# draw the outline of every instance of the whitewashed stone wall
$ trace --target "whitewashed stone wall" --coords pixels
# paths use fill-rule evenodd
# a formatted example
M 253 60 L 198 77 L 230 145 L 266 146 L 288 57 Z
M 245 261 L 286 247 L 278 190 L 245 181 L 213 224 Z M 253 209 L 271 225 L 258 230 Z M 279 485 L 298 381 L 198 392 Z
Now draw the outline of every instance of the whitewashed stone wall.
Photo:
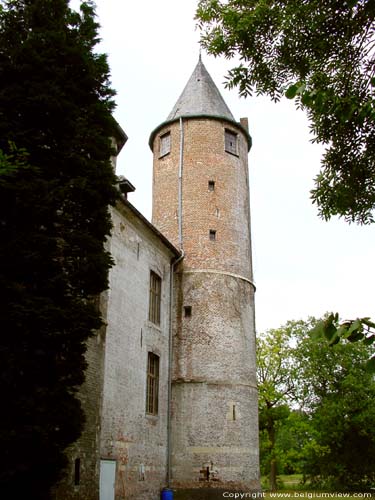
M 116 460 L 116 500 L 124 499 L 151 500 L 160 498 L 160 490 L 165 486 L 167 459 L 167 424 L 170 278 L 170 264 L 174 254 L 152 230 L 149 225 L 124 201 L 113 212 L 113 231 L 110 250 L 115 263 L 110 274 L 110 288 L 108 294 L 107 329 L 106 334 L 101 439 L 101 458 Z M 146 415 L 146 387 L 148 351 L 160 356 L 159 381 L 159 416 Z M 162 278 L 161 317 L 160 327 L 148 321 L 150 271 L 157 273 Z

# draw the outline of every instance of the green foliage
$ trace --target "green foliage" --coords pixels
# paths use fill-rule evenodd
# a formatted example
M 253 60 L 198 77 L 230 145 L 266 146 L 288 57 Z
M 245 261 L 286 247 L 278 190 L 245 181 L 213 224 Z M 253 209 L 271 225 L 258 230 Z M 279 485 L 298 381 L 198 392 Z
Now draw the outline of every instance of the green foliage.
M 223 55 L 229 59 L 239 54 L 240 63 L 228 72 L 227 83 L 229 87 L 237 86 L 241 96 L 249 96 L 255 91 L 259 94 L 266 94 L 277 101 L 284 95 L 306 111 L 310 121 L 314 140 L 327 146 L 320 173 L 316 179 L 312 199 L 318 206 L 322 217 L 326 219 L 338 214 L 350 222 L 367 223 L 373 222 L 373 212 L 375 205 L 375 97 L 374 58 L 375 30 L 374 24 L 375 6 L 371 0 L 346 1 L 330 0 L 312 0 L 304 2 L 297 0 L 258 0 L 250 2 L 246 0 L 199 0 L 196 17 L 202 31 L 201 42 L 208 52 L 216 56 Z
M 277 433 L 276 448 L 279 459 L 279 472 L 283 474 L 296 474 L 305 473 L 308 466 L 309 457 L 312 455 L 324 456 L 328 449 L 318 443 L 319 439 L 319 434 L 312 424 L 312 416 L 300 410 L 293 410 L 289 412 L 288 418 L 283 421 Z
M 375 382 L 373 376 L 365 367 L 372 346 L 346 340 L 331 347 L 324 338 L 315 339 L 310 334 L 311 330 L 319 324 L 313 317 L 306 321 L 288 322 L 285 326 L 267 333 L 266 338 L 280 346 L 280 338 L 285 348 L 281 350 L 274 349 L 270 362 L 270 372 L 274 372 L 276 366 L 283 366 L 287 369 L 282 379 L 288 380 L 288 375 L 292 380 L 291 388 L 282 403 L 271 409 L 270 416 L 273 420 L 273 434 L 269 432 L 267 412 L 261 395 L 260 418 L 261 467 L 263 473 L 270 472 L 273 460 L 277 461 L 279 472 L 290 473 L 301 473 L 315 485 L 340 489 L 365 489 L 375 481 L 375 440 L 372 423 L 375 415 Z M 275 377 L 275 389 L 268 393 L 277 394 L 283 392 L 278 388 L 279 378 Z M 262 384 L 259 380 L 259 390 L 262 395 Z M 267 366 L 267 360 L 263 358 L 263 363 Z M 286 385 L 282 381 L 281 388 Z
M 322 338 L 326 338 L 330 345 L 334 345 L 343 340 L 346 340 L 350 342 L 356 342 L 360 341 L 367 346 L 371 346 L 375 341 L 375 323 L 370 320 L 370 318 L 359 318 L 352 320 L 340 321 L 338 313 L 331 313 L 318 322 L 311 332 L 312 337 L 316 339 Z M 375 354 L 373 354 L 367 362 L 366 369 L 370 372 L 375 373 Z
M 0 441 L 2 450 L 0 488 L 4 498 L 48 499 L 51 485 L 58 479 L 65 464 L 64 449 L 79 437 L 85 419 L 76 393 L 84 378 L 86 341 L 102 324 L 94 298 L 107 287 L 107 275 L 112 259 L 103 246 L 111 228 L 108 206 L 116 200 L 115 178 L 110 161 L 112 150 L 110 139 L 115 135 L 115 125 L 111 115 L 114 92 L 109 88 L 107 58 L 92 51 L 99 39 L 92 2 L 83 2 L 80 13 L 70 11 L 67 0 L 5 0 L 0 11 L 0 284 L 2 292 L 0 307 L 0 386 L 5 403 L 0 418 Z
M 299 399 L 301 405 L 311 416 L 311 422 L 316 434 L 315 439 L 320 448 L 313 449 L 307 458 L 304 474 L 322 486 L 350 489 L 360 489 L 369 487 L 375 480 L 375 461 L 374 456 L 375 439 L 371 428 L 375 410 L 375 385 L 373 375 L 366 370 L 366 364 L 371 348 L 361 343 L 345 341 L 331 347 L 324 339 L 316 340 L 310 336 L 310 332 L 307 328 L 294 355 L 298 368 L 298 391 L 296 395 Z
M 270 330 L 257 338 L 257 370 L 259 401 L 259 419 L 261 451 L 261 469 L 269 471 L 269 484 L 272 491 L 277 490 L 277 471 L 280 464 L 280 455 L 276 446 L 278 430 L 282 423 L 289 416 L 289 409 L 287 405 L 293 396 L 295 388 L 294 377 L 293 349 L 291 345 L 292 337 L 292 329 L 287 326 L 283 328 Z

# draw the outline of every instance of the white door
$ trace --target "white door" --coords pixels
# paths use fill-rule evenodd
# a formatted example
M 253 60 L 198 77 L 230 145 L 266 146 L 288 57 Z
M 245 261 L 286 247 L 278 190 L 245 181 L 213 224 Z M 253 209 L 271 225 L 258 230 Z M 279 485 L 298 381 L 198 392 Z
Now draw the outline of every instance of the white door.
M 112 460 L 100 460 L 100 500 L 115 500 L 115 489 L 116 467 L 116 461 Z

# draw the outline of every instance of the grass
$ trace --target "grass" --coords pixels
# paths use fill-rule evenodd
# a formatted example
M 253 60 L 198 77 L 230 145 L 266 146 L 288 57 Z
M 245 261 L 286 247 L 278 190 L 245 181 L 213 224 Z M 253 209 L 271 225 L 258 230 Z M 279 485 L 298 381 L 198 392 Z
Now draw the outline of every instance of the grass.
M 303 483 L 303 478 L 302 474 L 294 474 L 290 475 L 277 475 L 278 490 L 306 490 L 309 486 L 309 482 Z M 267 491 L 269 488 L 269 482 L 268 477 L 262 477 L 261 481 L 262 489 Z

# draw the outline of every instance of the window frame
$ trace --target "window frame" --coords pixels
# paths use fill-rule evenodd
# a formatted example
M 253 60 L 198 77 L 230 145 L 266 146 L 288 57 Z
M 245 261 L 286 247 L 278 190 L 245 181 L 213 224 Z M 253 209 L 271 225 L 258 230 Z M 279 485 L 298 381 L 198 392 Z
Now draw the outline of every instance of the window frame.
M 212 241 L 216 241 L 217 231 L 216 229 L 210 229 L 209 232 L 209 240 Z
M 171 135 L 170 131 L 168 131 L 159 136 L 159 158 L 163 157 L 167 155 L 171 152 Z
M 208 183 L 208 191 L 210 192 L 214 192 L 215 190 L 215 181 L 213 180 L 209 180 Z
M 147 372 L 146 389 L 146 415 L 157 416 L 159 412 L 159 389 L 160 357 L 150 350 L 147 357 Z
M 238 151 L 238 134 L 232 130 L 230 129 L 225 128 L 224 131 L 224 148 L 226 152 L 235 156 L 239 156 Z M 232 137 L 233 142 L 232 144 L 231 139 Z
M 160 326 L 161 322 L 161 300 L 162 284 L 162 280 L 160 276 L 152 270 L 150 271 L 149 292 L 149 309 L 148 318 L 154 325 Z
M 184 317 L 186 318 L 190 318 L 192 315 L 192 307 L 191 305 L 188 305 L 184 306 Z

